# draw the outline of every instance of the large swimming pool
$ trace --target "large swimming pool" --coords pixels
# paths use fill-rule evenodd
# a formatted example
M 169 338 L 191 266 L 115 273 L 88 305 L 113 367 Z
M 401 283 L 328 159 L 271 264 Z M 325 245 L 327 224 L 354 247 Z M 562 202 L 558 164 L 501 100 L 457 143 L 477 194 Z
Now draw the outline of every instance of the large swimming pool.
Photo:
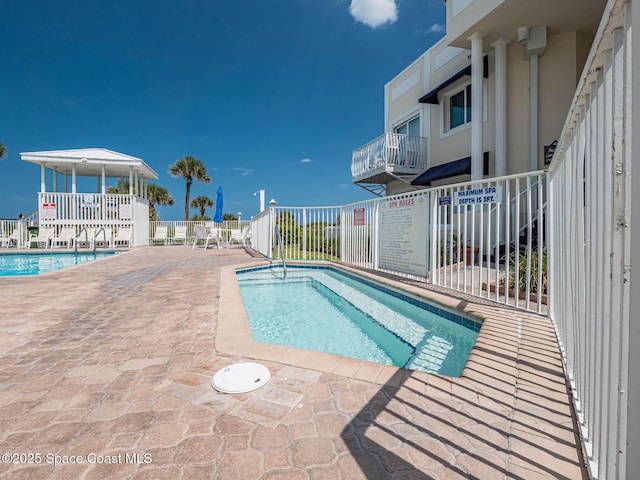
M 0 254 L 0 276 L 21 276 L 36 275 L 84 263 L 108 256 L 113 256 L 117 252 L 80 253 L 76 254 L 72 252 L 62 252 L 58 253 L 42 253 L 20 254 Z
M 236 271 L 253 339 L 257 341 L 331 353 L 405 368 L 450 376 L 460 376 L 481 327 L 480 323 L 438 306 L 350 273 L 324 266 L 303 267 L 289 266 L 284 280 L 282 268 L 261 267 Z

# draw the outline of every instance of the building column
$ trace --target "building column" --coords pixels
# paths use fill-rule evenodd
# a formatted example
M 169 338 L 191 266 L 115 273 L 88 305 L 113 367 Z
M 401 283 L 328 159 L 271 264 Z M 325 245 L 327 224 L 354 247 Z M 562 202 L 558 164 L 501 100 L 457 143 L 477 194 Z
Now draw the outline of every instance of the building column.
M 138 173 L 136 170 L 134 173 L 134 185 L 135 183 L 134 194 L 137 196 L 141 195 L 140 194 L 139 184 Z
M 495 176 L 499 177 L 507 174 L 506 164 L 507 138 L 507 122 L 506 118 L 507 106 L 507 88 L 506 83 L 507 47 L 508 41 L 500 39 L 492 44 L 495 54 L 495 150 L 494 154 L 495 162 Z
M 106 169 L 105 165 L 102 165 L 101 172 L 101 192 L 103 195 L 106 194 Z
M 471 107 L 472 111 L 471 116 L 471 180 L 479 180 L 483 178 L 483 89 L 483 35 L 477 32 L 469 37 L 471 44 Z
M 129 194 L 132 195 L 133 193 L 133 169 L 130 165 L 129 170 Z
M 64 193 L 68 193 L 68 177 L 66 172 L 64 172 L 63 181 L 63 189 Z
M 529 59 L 529 67 L 530 121 L 530 171 L 538 171 L 538 145 L 539 141 L 538 136 L 538 54 L 532 54 Z
M 57 167 L 54 167 L 53 170 L 53 191 L 54 193 L 57 192 Z

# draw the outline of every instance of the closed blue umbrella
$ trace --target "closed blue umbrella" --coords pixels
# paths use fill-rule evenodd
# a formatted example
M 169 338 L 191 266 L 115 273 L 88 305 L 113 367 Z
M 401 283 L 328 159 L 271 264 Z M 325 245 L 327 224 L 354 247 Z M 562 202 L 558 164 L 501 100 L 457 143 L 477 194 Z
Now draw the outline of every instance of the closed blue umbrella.
M 223 221 L 223 187 L 219 186 L 217 190 L 216 205 L 215 215 L 214 216 L 213 221 L 218 223 Z

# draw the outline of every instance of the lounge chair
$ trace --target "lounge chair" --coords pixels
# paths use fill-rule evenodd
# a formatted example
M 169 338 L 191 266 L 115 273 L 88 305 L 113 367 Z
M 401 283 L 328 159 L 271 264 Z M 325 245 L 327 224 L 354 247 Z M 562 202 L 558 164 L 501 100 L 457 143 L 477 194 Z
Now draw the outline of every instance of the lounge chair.
M 151 240 L 152 245 L 153 244 L 157 242 L 161 242 L 165 245 L 167 244 L 168 236 L 168 227 L 165 225 L 158 225 L 155 232 L 154 236 Z
M 249 227 L 247 226 L 242 229 L 242 231 L 238 229 L 231 229 L 231 234 L 229 240 L 229 245 L 237 244 L 243 246 L 243 247 L 247 245 L 248 238 L 250 238 L 249 231 Z
M 183 244 L 187 244 L 187 228 L 186 224 L 181 226 L 175 226 L 175 234 L 172 240 L 173 242 L 174 243 L 179 241 Z
M 13 229 L 12 234 L 0 236 L 0 244 L 6 248 L 13 246 L 17 247 L 20 243 L 20 233 L 21 229 L 19 226 Z
M 37 234 L 33 233 L 30 237 L 28 245 L 29 249 L 34 241 L 39 249 L 40 244 L 44 244 L 44 249 L 48 249 L 55 234 L 54 227 L 40 227 Z
M 116 232 L 115 236 L 113 238 L 113 246 L 124 246 L 125 243 L 127 247 L 131 246 L 132 231 L 131 227 L 119 227 Z
M 70 248 L 73 244 L 75 238 L 76 232 L 76 227 L 65 226 L 61 228 L 60 232 L 52 237 L 51 242 L 51 247 L 57 246 L 61 248 L 63 244 Z
M 94 234 L 93 241 L 96 247 L 100 244 L 100 246 L 107 247 L 113 247 L 113 230 L 107 227 L 101 228 L 97 229 L 97 233 Z
M 207 228 L 201 225 L 197 225 L 194 227 L 195 233 L 194 241 L 191 249 L 195 249 L 200 241 L 204 242 L 204 249 L 208 248 L 210 242 L 216 242 L 218 248 L 220 248 L 220 238 L 218 234 L 214 232 L 207 233 Z
M 94 238 L 96 234 L 96 227 L 83 227 L 74 237 L 74 246 L 81 246 L 89 248 L 93 247 Z

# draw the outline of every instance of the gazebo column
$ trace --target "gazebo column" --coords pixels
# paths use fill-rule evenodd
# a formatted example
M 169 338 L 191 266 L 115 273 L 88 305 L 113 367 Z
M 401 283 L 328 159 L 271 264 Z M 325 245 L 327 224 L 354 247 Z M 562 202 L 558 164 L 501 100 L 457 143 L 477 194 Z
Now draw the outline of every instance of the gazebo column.
M 72 165 L 72 194 L 76 194 L 77 193 L 76 188 L 76 167 L 75 163 L 73 164 Z
M 57 192 L 57 167 L 54 167 L 53 170 L 53 191 L 54 193 Z
M 64 193 L 68 193 L 68 177 L 66 172 L 64 172 L 63 181 L 63 187 Z
M 101 192 L 103 195 L 106 194 L 106 168 L 104 164 L 103 163 L 101 170 Z
M 136 170 L 134 173 L 134 181 L 135 185 L 134 194 L 137 196 L 139 196 L 139 186 L 138 173 Z
M 146 178 L 144 180 L 144 198 L 147 199 L 148 199 L 148 182 Z
M 130 165 L 129 170 L 129 194 L 132 195 L 133 193 L 133 169 Z
M 41 183 L 40 192 L 45 194 L 46 190 L 46 168 L 44 163 L 42 164 L 41 165 Z

